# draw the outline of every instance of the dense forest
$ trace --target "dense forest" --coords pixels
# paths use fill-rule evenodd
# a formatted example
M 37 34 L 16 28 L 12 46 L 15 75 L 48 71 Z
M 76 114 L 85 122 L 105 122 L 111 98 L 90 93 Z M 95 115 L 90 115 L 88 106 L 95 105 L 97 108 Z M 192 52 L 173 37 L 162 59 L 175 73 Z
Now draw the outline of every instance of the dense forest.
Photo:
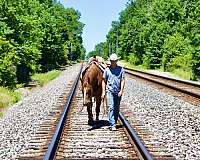
M 172 71 L 180 68 L 182 71 L 191 73 L 191 79 L 196 80 L 200 78 L 200 0 L 129 0 L 125 9 L 120 14 L 119 21 L 112 21 L 111 28 L 108 33 L 106 38 L 106 42 L 102 42 L 96 45 L 94 51 L 90 52 L 88 56 L 95 54 L 102 56 L 106 58 L 113 52 L 117 53 L 123 60 L 126 60 L 135 65 L 140 65 L 148 69 L 160 69 L 164 71 Z
M 31 75 L 37 72 L 46 72 L 60 67 L 74 60 L 80 59 L 85 57 L 85 50 L 82 44 L 82 36 L 83 24 L 79 21 L 81 14 L 72 8 L 64 8 L 63 4 L 57 3 L 53 0 L 1 0 L 0 3 L 0 85 L 2 86 L 15 87 L 17 83 L 24 83 L 30 80 Z
M 191 79 L 195 80 L 200 79 L 200 0 L 128 0 L 126 9 L 121 12 L 118 21 L 113 21 L 110 29 L 106 37 L 106 41 L 96 45 L 94 51 L 90 52 L 88 56 L 95 54 L 104 57 L 106 60 L 111 53 L 117 53 L 123 59 L 135 65 L 140 65 L 148 69 L 160 69 L 164 71 L 172 71 L 178 69 L 191 73 Z M 82 43 L 82 33 L 84 24 L 79 21 L 81 14 L 72 8 L 65 8 L 62 4 L 58 3 L 53 0 L 0 0 L 0 86 L 4 86 L 15 87 L 17 83 L 24 83 L 30 80 L 30 76 L 37 72 L 45 72 L 56 69 L 72 61 L 85 58 L 85 50 Z

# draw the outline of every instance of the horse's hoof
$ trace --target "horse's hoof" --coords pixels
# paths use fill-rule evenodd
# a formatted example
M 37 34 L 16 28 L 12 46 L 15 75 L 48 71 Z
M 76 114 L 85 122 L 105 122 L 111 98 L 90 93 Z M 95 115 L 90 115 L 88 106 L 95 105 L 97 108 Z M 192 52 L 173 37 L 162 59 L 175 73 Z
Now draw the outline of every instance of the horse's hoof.
M 88 121 L 88 125 L 92 126 L 93 124 L 93 119 L 89 119 Z

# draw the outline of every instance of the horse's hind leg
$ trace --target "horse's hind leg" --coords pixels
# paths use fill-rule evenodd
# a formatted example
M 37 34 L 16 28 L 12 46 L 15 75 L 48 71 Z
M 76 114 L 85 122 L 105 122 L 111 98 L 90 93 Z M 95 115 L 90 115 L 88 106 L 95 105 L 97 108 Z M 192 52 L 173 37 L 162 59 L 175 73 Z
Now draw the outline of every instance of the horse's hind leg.
M 100 120 L 99 119 L 100 108 L 101 102 L 101 98 L 96 98 L 96 121 Z
M 88 125 L 93 125 L 93 118 L 92 109 L 92 105 L 88 105 L 87 107 L 88 117 Z

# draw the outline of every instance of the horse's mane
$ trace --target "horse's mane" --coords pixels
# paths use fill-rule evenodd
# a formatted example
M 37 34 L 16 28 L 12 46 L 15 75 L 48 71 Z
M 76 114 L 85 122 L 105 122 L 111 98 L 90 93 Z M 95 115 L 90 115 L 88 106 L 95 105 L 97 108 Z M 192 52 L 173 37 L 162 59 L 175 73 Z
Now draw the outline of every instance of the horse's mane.
M 89 64 L 82 73 L 82 77 L 84 78 L 87 72 L 88 75 L 89 73 L 90 71 L 91 73 L 91 67 L 92 69 L 95 65 L 96 68 L 98 68 L 97 65 L 99 65 L 95 62 L 93 61 L 90 63 Z
M 94 78 L 96 80 L 95 78 L 96 76 L 99 77 L 99 73 L 96 72 L 100 72 L 101 74 L 101 72 L 96 63 L 92 63 L 83 71 L 82 75 L 82 79 L 81 80 L 82 84 L 91 84 L 91 80 L 92 82 Z

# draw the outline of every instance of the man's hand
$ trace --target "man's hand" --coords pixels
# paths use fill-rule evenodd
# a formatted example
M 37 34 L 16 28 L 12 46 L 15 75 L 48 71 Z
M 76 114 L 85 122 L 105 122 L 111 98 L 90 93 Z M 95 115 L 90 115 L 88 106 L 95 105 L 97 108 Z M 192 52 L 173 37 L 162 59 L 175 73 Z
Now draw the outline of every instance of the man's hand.
M 104 99 L 105 97 L 105 92 L 102 92 L 101 99 Z
M 123 91 L 121 91 L 118 93 L 118 97 L 121 97 L 123 93 Z
M 121 84 L 121 88 L 119 94 L 118 92 L 118 97 L 121 97 L 122 96 L 125 84 L 125 79 L 122 79 Z

